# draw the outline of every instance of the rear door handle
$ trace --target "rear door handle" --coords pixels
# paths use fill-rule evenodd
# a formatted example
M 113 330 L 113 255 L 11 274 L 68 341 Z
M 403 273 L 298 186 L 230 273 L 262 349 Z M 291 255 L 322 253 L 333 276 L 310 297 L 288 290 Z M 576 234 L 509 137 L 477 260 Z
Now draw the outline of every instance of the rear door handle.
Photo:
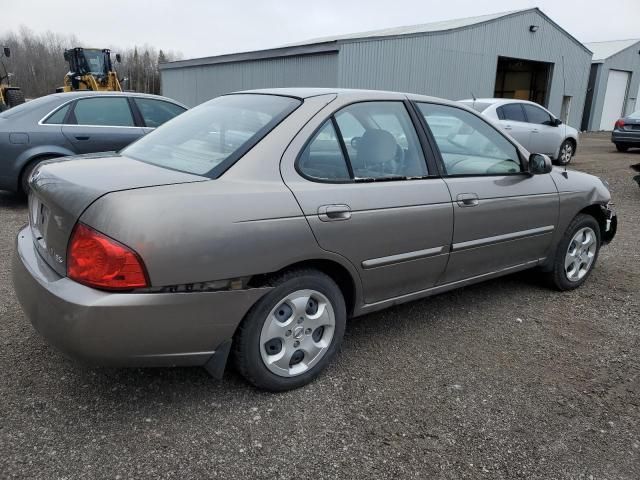
M 90 139 L 90 136 L 75 136 L 76 139 L 80 141 L 85 141 Z
M 463 207 L 471 207 L 479 205 L 479 198 L 477 194 L 473 193 L 464 193 L 462 194 L 458 194 L 456 199 L 458 206 Z
M 349 206 L 344 204 L 339 204 L 337 205 L 326 205 L 318 207 L 318 215 L 320 220 L 325 222 L 334 221 L 340 221 L 349 220 L 351 217 L 351 210 Z

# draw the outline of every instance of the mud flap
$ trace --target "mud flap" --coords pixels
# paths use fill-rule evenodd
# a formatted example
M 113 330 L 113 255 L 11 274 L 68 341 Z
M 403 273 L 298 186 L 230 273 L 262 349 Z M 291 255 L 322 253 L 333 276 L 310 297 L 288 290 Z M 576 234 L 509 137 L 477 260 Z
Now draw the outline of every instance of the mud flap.
M 204 367 L 211 376 L 217 380 L 222 380 L 222 379 L 227 361 L 231 348 L 232 340 L 227 340 L 218 346 L 214 353 L 205 364 Z

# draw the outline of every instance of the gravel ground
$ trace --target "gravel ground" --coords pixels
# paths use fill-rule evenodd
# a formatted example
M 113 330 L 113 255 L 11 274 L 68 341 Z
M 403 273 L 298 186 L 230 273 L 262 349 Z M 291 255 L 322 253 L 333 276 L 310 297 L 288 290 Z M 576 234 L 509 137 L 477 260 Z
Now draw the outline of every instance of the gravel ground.
M 640 162 L 640 153 L 616 154 L 606 135 L 584 135 L 573 167 L 609 179 L 621 224 L 614 243 L 602 251 L 597 268 L 584 288 L 566 294 L 547 290 L 533 274 L 525 272 L 353 320 L 348 324 L 342 352 L 320 379 L 306 388 L 282 394 L 265 394 L 250 388 L 234 372 L 227 372 L 223 384 L 214 382 L 200 369 L 95 370 L 73 363 L 45 344 L 23 316 L 10 284 L 10 262 L 14 237 L 27 215 L 23 202 L 12 196 L 0 195 L 0 477 L 5 478 L 367 478 L 529 478 L 640 479 L 640 295 L 640 189 L 632 180 L 631 164 Z

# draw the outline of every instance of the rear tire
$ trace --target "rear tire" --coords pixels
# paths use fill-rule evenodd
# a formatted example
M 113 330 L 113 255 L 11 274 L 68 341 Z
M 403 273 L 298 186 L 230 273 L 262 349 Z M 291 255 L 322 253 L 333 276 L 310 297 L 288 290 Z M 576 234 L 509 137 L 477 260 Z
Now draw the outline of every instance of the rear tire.
M 8 90 L 5 92 L 6 102 L 8 107 L 11 108 L 25 103 L 25 98 L 24 93 L 20 90 Z
M 559 153 L 557 161 L 559 165 L 565 165 L 569 164 L 573 157 L 575 153 L 575 149 L 574 144 L 572 140 L 567 139 L 563 141 L 560 147 Z
M 578 288 L 587 280 L 594 268 L 597 260 L 601 243 L 600 225 L 594 217 L 584 214 L 578 214 L 571 222 L 556 249 L 553 268 L 547 275 L 552 286 L 561 291 L 572 290 Z
M 316 378 L 336 354 L 343 338 L 346 321 L 346 309 L 343 295 L 336 283 L 328 275 L 316 270 L 291 270 L 269 282 L 274 288 L 257 302 L 249 311 L 235 334 L 232 355 L 236 368 L 247 381 L 258 388 L 276 392 L 294 389 L 307 384 Z
M 618 152 L 623 152 L 621 153 L 627 152 L 629 148 L 627 145 L 621 144 L 616 143 L 615 145 Z
M 59 157 L 51 155 L 53 156 L 45 156 L 39 157 L 30 161 L 23 169 L 22 173 L 20 177 L 20 193 L 26 196 L 28 195 L 30 190 L 29 183 L 29 179 L 36 167 L 44 161 Z

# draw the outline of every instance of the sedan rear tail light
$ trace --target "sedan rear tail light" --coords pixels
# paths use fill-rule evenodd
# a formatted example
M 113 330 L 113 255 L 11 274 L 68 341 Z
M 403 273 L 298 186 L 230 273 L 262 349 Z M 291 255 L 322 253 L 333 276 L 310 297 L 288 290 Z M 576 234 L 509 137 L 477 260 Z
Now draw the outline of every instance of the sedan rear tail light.
M 100 289 L 113 290 L 127 290 L 138 288 L 148 287 L 149 283 L 144 264 L 136 252 L 101 233 L 79 222 L 72 233 L 68 248 L 67 263 L 67 274 L 70 279 L 88 286 Z
M 614 129 L 615 128 L 623 129 L 622 128 L 624 127 L 625 123 L 623 119 L 620 119 L 616 121 Z

